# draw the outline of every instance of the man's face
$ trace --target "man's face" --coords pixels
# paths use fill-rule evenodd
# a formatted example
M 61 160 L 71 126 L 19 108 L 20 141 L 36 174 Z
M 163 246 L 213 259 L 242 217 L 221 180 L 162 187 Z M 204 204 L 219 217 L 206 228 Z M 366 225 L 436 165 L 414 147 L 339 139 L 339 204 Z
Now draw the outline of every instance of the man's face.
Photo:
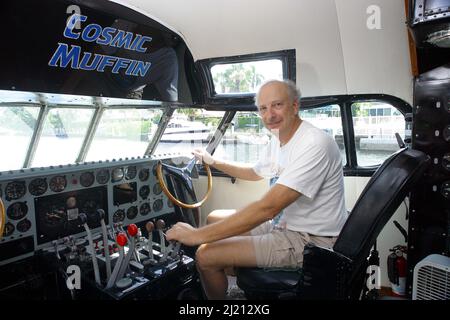
M 266 128 L 272 131 L 278 130 L 280 134 L 289 133 L 291 128 L 295 123 L 295 120 L 298 113 L 298 103 L 290 101 L 286 86 L 282 83 L 278 83 L 274 82 L 266 85 L 262 87 L 259 96 L 259 106 L 258 104 L 259 113 Z

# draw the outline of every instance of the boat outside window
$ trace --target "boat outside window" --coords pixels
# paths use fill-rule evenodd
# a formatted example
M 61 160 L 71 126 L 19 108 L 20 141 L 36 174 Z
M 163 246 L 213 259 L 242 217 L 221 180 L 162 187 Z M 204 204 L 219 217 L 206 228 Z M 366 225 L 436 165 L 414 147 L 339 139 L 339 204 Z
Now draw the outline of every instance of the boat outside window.
M 154 154 L 172 154 L 179 153 L 188 157 L 192 157 L 191 151 L 196 148 L 205 148 L 215 132 L 225 112 L 223 111 L 207 111 L 203 109 L 195 108 L 184 108 L 175 110 L 158 144 Z

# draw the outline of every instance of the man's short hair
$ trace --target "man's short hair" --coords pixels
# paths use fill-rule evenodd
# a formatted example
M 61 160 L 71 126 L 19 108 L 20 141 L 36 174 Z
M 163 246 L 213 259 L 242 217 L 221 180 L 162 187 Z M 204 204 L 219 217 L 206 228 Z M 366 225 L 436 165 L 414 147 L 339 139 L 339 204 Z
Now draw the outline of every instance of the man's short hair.
M 259 104 L 259 95 L 262 88 L 267 85 L 273 83 L 281 83 L 285 85 L 287 89 L 288 95 L 289 98 L 291 102 L 295 102 L 296 101 L 300 104 L 301 93 L 300 90 L 292 80 L 286 79 L 284 80 L 269 80 L 263 83 L 259 88 L 256 93 L 254 98 L 255 104 L 257 107 Z

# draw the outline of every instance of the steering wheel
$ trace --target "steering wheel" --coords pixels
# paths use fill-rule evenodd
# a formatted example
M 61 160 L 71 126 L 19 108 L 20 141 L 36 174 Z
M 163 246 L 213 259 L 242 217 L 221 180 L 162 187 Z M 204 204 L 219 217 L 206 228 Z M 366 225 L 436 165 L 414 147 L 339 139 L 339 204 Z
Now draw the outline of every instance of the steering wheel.
M 163 177 L 162 171 L 163 167 L 169 174 L 179 178 L 189 194 L 194 200 L 195 196 L 191 175 L 196 163 L 196 157 L 192 158 L 185 167 L 180 168 L 163 163 L 159 161 L 156 168 L 157 178 L 160 184 L 163 191 L 172 202 L 181 207 L 188 209 L 192 209 L 200 207 L 207 199 L 209 197 L 212 187 L 212 175 L 209 167 L 205 162 L 204 164 L 207 174 L 208 180 L 207 191 L 204 197 L 201 201 L 191 204 L 187 204 L 175 198 L 170 192 L 167 187 Z
M 0 197 L 0 240 L 3 236 L 4 230 L 5 229 L 6 217 L 4 205 L 2 200 Z

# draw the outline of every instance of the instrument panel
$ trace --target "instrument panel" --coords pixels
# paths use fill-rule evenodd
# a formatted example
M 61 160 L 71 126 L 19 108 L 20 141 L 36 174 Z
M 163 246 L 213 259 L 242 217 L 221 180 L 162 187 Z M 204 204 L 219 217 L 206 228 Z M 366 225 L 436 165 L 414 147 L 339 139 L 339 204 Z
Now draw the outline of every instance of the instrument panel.
M 6 214 L 6 221 L 4 233 L 0 243 L 0 265 L 22 258 L 10 251 L 15 247 L 12 242 L 16 242 L 19 247 L 26 243 L 28 247 L 24 251 L 29 255 L 33 255 L 34 251 L 51 246 L 53 241 L 71 235 L 82 236 L 86 233 L 78 218 L 81 213 L 87 214 L 89 227 L 94 230 L 100 227 L 100 219 L 97 213 L 97 209 L 103 209 L 107 214 L 105 218 L 105 224 L 123 223 L 124 225 L 141 222 L 165 214 L 172 213 L 174 209 L 172 204 L 162 191 L 156 177 L 155 168 L 159 159 L 148 158 L 119 161 L 112 161 L 23 170 L 16 172 L 6 172 L 0 173 L 0 196 L 4 203 Z M 7 252 L 3 252 L 2 247 L 11 249 Z

